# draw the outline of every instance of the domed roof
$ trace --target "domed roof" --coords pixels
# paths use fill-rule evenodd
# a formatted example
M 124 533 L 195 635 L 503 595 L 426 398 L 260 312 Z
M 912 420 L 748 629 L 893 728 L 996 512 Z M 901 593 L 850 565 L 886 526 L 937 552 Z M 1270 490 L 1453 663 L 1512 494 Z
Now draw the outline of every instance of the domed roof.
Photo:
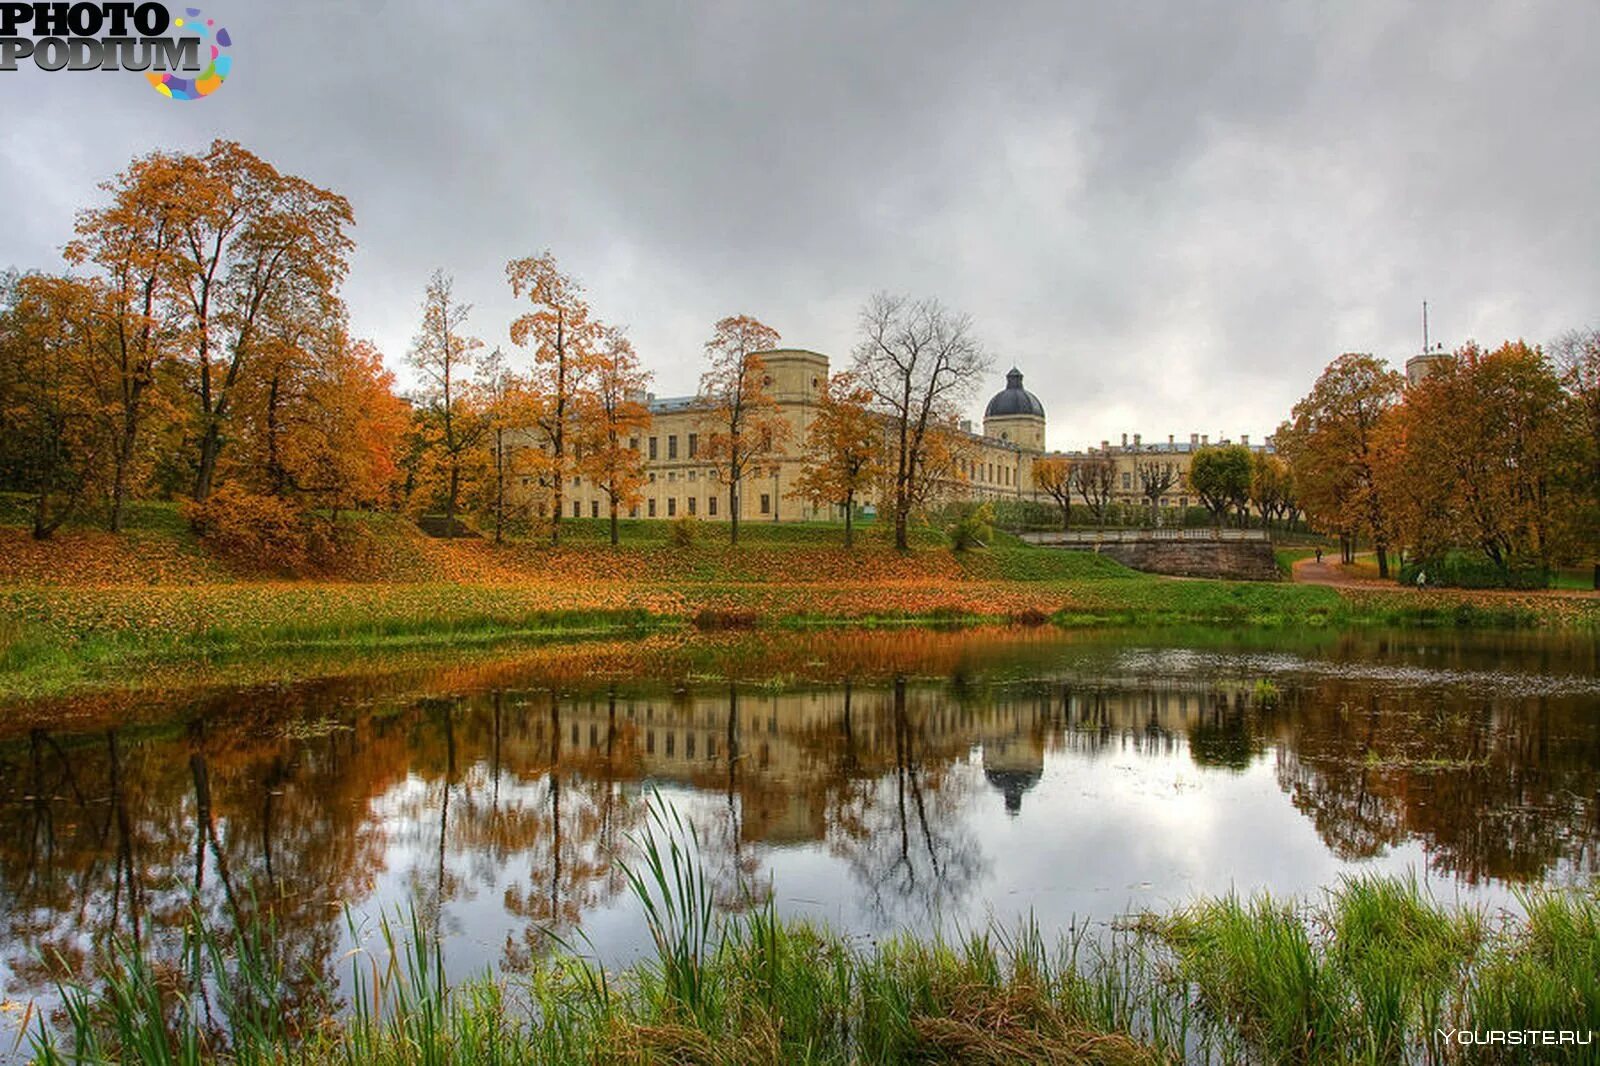
M 989 418 L 1020 415 L 1030 415 L 1043 418 L 1045 413 L 1041 403 L 1037 397 L 1023 388 L 1023 374 L 1014 367 L 1007 373 L 1007 384 L 1005 389 L 995 395 L 988 403 L 984 417 Z
M 1034 787 L 1042 778 L 1042 771 L 1035 770 L 1002 769 L 986 768 L 984 772 L 988 783 L 1003 794 L 1006 813 L 1015 817 L 1020 811 L 1023 795 Z

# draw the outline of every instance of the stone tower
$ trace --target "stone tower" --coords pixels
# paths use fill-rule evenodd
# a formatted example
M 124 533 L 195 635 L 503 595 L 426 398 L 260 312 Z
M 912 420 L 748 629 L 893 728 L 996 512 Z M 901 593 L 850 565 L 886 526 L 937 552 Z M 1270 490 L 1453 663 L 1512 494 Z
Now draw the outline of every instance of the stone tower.
M 984 415 L 983 428 L 984 435 L 1010 442 L 1027 451 L 1043 453 L 1045 449 L 1045 412 L 1039 399 L 1023 387 L 1023 374 L 1013 366 L 1006 376 L 1007 386 L 989 401 Z

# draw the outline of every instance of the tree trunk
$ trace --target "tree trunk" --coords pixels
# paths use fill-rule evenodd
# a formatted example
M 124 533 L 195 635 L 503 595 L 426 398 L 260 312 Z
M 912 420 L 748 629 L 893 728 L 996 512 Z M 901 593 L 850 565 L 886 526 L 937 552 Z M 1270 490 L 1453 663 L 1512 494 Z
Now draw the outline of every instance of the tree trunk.
M 1379 540 L 1375 545 L 1378 566 L 1378 570 L 1380 578 L 1387 579 L 1389 576 L 1389 569 L 1388 552 L 1386 544 Z
M 738 540 L 739 505 L 738 496 L 738 479 L 730 480 L 729 491 L 730 543 L 736 545 Z
M 137 421 L 133 413 L 125 413 L 121 437 L 114 449 L 113 463 L 114 467 L 109 526 L 111 533 L 121 533 L 123 526 L 127 488 L 127 474 L 137 442 Z
M 502 430 L 496 427 L 495 462 L 496 494 L 495 503 L 495 545 L 503 544 L 504 505 L 505 491 L 505 463 Z
M 853 493 L 848 494 L 845 503 L 845 533 L 844 542 L 847 549 L 853 547 Z
M 195 484 L 194 499 L 198 502 L 204 502 L 209 496 L 214 486 L 215 468 L 221 445 L 220 428 L 215 420 L 208 419 L 201 443 L 199 466 Z
M 456 535 L 456 517 L 460 476 L 459 464 L 452 460 L 447 503 L 447 537 L 453 539 Z
M 614 547 L 619 545 L 619 533 L 618 506 L 616 498 L 612 496 L 610 500 L 609 515 L 610 544 Z

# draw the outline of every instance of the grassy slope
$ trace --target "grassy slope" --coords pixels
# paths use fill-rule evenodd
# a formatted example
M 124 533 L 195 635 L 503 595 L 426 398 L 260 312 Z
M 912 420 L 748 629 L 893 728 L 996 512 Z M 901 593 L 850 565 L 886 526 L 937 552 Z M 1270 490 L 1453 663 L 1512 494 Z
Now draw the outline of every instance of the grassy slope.
M 147 504 L 120 538 L 86 528 L 61 532 L 53 542 L 35 543 L 18 527 L 0 528 L 0 698 L 58 693 L 86 684 L 118 683 L 148 662 L 209 661 L 329 646 L 376 649 L 504 641 L 611 629 L 998 620 L 1084 625 L 1335 625 L 1368 623 L 1442 625 L 1596 624 L 1600 603 L 1521 597 L 1491 599 L 1409 590 L 1352 594 L 1318 587 L 1168 579 L 1133 572 L 1101 556 L 1031 547 L 1001 534 L 990 549 L 958 555 L 943 548 L 937 531 L 921 529 L 911 553 L 895 552 L 879 528 L 861 530 L 854 550 L 843 549 L 841 526 L 747 524 L 738 547 L 727 545 L 725 528 L 707 525 L 690 547 L 672 546 L 666 522 L 624 522 L 624 544 L 611 548 L 603 521 L 563 521 L 563 544 L 433 540 L 391 516 L 364 516 L 366 535 L 340 574 L 315 580 L 280 580 L 242 570 L 207 553 L 169 509 Z

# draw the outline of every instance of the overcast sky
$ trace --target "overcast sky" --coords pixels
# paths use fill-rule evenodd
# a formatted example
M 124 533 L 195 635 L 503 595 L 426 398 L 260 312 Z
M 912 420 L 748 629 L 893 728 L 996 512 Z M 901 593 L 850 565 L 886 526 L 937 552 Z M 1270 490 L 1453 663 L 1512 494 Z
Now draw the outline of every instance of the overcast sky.
M 887 4 L 757 3 L 525 4 L 220 0 L 207 13 L 233 32 L 234 74 L 213 97 L 183 104 L 159 97 L 134 72 L 0 72 L 0 266 L 55 269 L 75 211 L 134 154 L 230 138 L 353 201 L 358 247 L 346 293 L 357 333 L 375 338 L 401 373 L 425 281 L 436 266 L 453 273 L 480 337 L 509 347 L 505 260 L 549 248 L 585 284 L 598 315 L 628 327 L 662 394 L 693 392 L 711 323 L 727 313 L 752 313 L 780 331 L 785 342 L 847 361 L 862 300 L 877 289 L 932 296 L 971 314 L 995 364 L 971 397 L 974 416 L 1014 363 L 1044 402 L 1052 447 L 1075 447 L 1137 430 L 1147 438 L 1270 432 L 1334 354 L 1361 349 L 1401 362 L 1420 345 L 1420 302 L 1429 300 L 1436 340 L 1546 340 L 1568 327 L 1600 323 L 1600 5 L 1587 0 L 1490 4 L 1303 3 Z

